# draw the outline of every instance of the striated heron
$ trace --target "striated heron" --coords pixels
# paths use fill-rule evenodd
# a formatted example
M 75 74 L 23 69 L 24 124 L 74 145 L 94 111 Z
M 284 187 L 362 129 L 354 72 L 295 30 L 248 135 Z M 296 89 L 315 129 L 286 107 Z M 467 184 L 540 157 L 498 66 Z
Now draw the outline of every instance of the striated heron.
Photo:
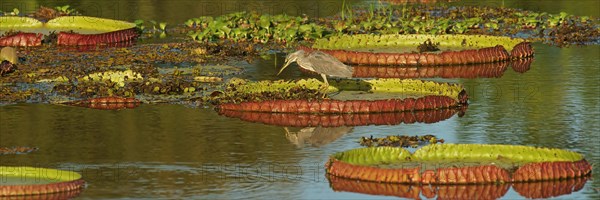
M 278 74 L 278 75 L 289 65 L 293 62 L 297 62 L 300 67 L 309 71 L 315 72 L 321 75 L 324 81 L 327 86 L 329 85 L 326 76 L 340 77 L 345 78 L 351 78 L 353 73 L 352 71 L 352 67 L 346 65 L 341 62 L 336 58 L 328 54 L 324 53 L 320 51 L 313 51 L 307 54 L 304 50 L 300 50 L 290 54 L 286 58 L 285 65 L 281 69 Z

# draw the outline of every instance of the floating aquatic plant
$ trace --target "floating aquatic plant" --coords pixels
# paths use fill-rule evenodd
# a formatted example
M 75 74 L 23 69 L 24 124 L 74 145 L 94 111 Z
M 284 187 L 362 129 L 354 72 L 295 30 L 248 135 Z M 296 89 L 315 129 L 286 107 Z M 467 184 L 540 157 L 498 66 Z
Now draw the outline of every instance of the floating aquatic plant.
M 287 43 L 302 40 L 309 40 L 324 37 L 328 30 L 324 27 L 312 22 L 306 17 L 294 17 L 283 14 L 281 15 L 269 15 L 267 14 L 261 15 L 254 12 L 249 13 L 245 12 L 238 12 L 225 15 L 214 18 L 210 17 L 202 17 L 191 19 L 184 23 L 189 27 L 194 29 L 187 34 L 193 39 L 201 41 L 211 41 L 219 39 L 230 39 L 236 41 L 251 41 L 261 43 L 265 43 L 271 40 Z
M 219 110 L 246 111 L 284 113 L 370 113 L 397 112 L 459 107 L 467 102 L 468 96 L 462 86 L 453 84 L 416 80 L 386 79 L 378 79 L 362 81 L 342 80 L 331 80 L 328 88 L 323 88 L 324 83 L 313 79 L 294 81 L 268 81 L 250 82 L 239 79 L 231 79 L 228 89 L 213 98 L 218 104 Z M 323 99 L 324 94 L 336 91 L 360 91 L 378 93 L 382 95 L 392 95 L 388 98 L 374 99 L 357 99 L 356 95 L 340 99 Z M 407 98 L 399 98 L 403 95 Z
M 0 155 L 13 154 L 25 154 L 33 152 L 38 150 L 38 148 L 36 147 L 25 147 L 20 146 L 16 147 L 0 147 Z
M 592 167 L 579 153 L 565 150 L 512 145 L 458 144 L 431 144 L 418 149 L 413 155 L 405 149 L 390 147 L 375 147 L 354 149 L 332 155 L 326 165 L 327 173 L 336 176 L 364 181 L 423 184 L 472 184 L 518 182 L 526 182 L 546 180 L 557 180 L 587 176 L 591 173 Z
M 411 147 L 415 148 L 422 145 L 429 144 L 444 143 L 444 140 L 436 138 L 434 135 L 419 135 L 415 136 L 399 135 L 392 135 L 380 138 L 375 138 L 371 135 L 370 137 L 361 137 L 359 141 L 359 145 L 369 147 L 378 146 L 407 147 Z
M 312 48 L 300 47 L 306 51 L 312 51 L 316 49 L 329 54 L 347 64 L 360 65 L 413 65 L 422 66 L 467 64 L 486 63 L 510 60 L 533 56 L 533 49 L 529 43 L 521 39 L 497 36 L 473 35 L 400 35 L 396 34 L 380 35 L 361 34 L 359 35 L 349 35 L 335 36 L 325 39 L 316 40 Z M 416 52 L 425 50 L 430 51 L 437 49 L 440 51 L 432 52 L 422 53 Z M 428 40 L 430 44 L 427 45 Z
M 4 184 L 0 185 L 0 197 L 37 197 L 34 195 L 40 195 L 64 192 L 74 192 L 79 193 L 85 186 L 85 182 L 80 174 L 76 172 L 43 168 L 38 168 L 21 166 L 17 167 L 7 166 L 0 166 L 0 177 L 7 178 L 10 180 L 20 180 L 30 184 L 17 183 L 18 184 Z M 31 184 L 31 180 L 35 180 L 33 184 Z
M 143 77 L 138 73 L 128 69 L 129 70 L 121 71 L 111 71 L 99 72 L 87 75 L 80 78 L 79 79 L 79 80 L 84 82 L 91 81 L 99 82 L 104 81 L 109 81 L 117 84 L 118 86 L 123 87 L 125 84 L 125 82 L 132 81 L 142 81 Z
M 130 109 L 138 107 L 141 103 L 141 101 L 137 99 L 133 98 L 128 98 L 113 96 L 109 97 L 100 97 L 81 100 L 76 101 L 72 101 L 61 103 L 61 104 L 80 107 L 85 107 L 94 109 L 107 110 L 113 110 Z
M 54 7 L 55 10 L 61 13 L 61 15 L 77 15 L 81 14 L 75 9 L 73 9 L 69 6 L 71 5 L 66 5 L 62 6 L 58 6 Z

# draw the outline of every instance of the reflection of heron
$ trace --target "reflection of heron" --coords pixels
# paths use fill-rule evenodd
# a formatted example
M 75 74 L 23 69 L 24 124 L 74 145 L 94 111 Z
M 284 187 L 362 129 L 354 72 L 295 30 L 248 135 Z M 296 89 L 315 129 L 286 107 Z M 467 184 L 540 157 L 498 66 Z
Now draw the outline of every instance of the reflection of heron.
M 16 49 L 12 47 L 5 47 L 0 50 L 0 61 L 4 61 L 4 60 L 8 61 L 13 64 L 17 64 L 18 60 Z
M 290 131 L 287 127 L 283 127 L 286 133 L 286 138 L 291 142 L 298 147 L 302 148 L 306 144 L 311 144 L 312 146 L 319 147 L 330 143 L 336 140 L 340 137 L 352 131 L 353 127 L 340 126 L 342 127 L 309 127 L 303 128 L 297 131 Z
M 330 85 L 327 80 L 326 75 L 337 77 L 350 78 L 352 77 L 352 68 L 346 65 L 341 62 L 336 58 L 328 54 L 324 53 L 320 51 L 314 51 L 310 53 L 306 54 L 305 50 L 300 50 L 290 54 L 286 58 L 285 65 L 281 69 L 278 75 L 289 65 L 293 62 L 297 62 L 298 65 L 304 69 L 320 74 L 324 80 L 326 85 Z

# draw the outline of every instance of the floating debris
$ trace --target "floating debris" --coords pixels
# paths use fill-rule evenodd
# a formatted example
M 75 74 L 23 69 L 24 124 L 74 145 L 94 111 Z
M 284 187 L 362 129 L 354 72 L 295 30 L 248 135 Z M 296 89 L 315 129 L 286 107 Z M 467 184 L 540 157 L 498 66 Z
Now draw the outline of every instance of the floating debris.
M 34 147 L 0 147 L 0 155 L 15 154 L 25 154 L 33 152 L 38 150 L 40 148 Z
M 102 97 L 89 99 L 78 101 L 73 101 L 64 103 L 62 104 L 74 106 L 85 107 L 95 109 L 107 110 L 111 110 L 130 109 L 138 107 L 142 102 L 134 98 L 130 98 L 116 97 Z
M 6 60 L 3 60 L 0 64 L 0 76 L 5 76 L 3 75 L 9 74 L 15 71 L 15 65 L 10 62 Z
M 409 147 L 416 148 L 416 147 L 428 144 L 444 143 L 444 139 L 439 139 L 432 135 L 413 136 L 401 135 L 394 135 L 388 136 L 381 138 L 375 138 L 371 135 L 370 137 L 362 137 L 359 141 L 360 145 L 370 147 L 377 146 L 375 147 L 383 146 L 402 147 L 404 148 Z
M 428 52 L 433 52 L 441 50 L 437 47 L 441 44 L 439 42 L 435 43 L 434 43 L 430 41 L 432 40 L 428 39 L 423 43 L 418 45 L 417 48 L 419 53 Z

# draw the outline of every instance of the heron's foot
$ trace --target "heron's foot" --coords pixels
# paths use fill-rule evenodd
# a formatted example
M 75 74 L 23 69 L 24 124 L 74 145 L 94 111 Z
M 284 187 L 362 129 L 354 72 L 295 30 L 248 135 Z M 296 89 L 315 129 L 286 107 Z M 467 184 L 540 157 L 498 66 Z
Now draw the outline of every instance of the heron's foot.
M 327 85 L 323 85 L 320 90 L 322 94 L 321 99 L 325 99 L 328 95 L 327 93 L 329 86 Z

